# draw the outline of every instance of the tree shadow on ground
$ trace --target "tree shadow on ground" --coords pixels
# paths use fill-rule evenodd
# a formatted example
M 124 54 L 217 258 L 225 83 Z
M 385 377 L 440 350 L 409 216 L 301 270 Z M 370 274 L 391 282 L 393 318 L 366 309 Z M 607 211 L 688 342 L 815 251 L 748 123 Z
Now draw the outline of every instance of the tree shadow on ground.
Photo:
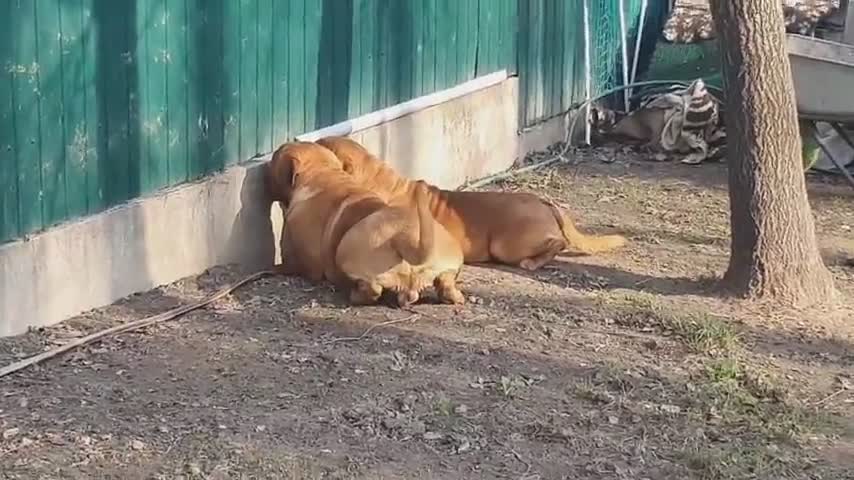
M 506 272 L 548 283 L 564 288 L 572 288 L 582 290 L 603 290 L 626 289 L 655 294 L 672 296 L 685 295 L 716 296 L 726 295 L 723 291 L 719 290 L 714 279 L 700 279 L 685 277 L 659 277 L 636 273 L 605 266 L 575 263 L 566 257 L 559 257 L 542 268 L 533 272 L 509 266 L 493 264 L 478 264 L 477 266 Z

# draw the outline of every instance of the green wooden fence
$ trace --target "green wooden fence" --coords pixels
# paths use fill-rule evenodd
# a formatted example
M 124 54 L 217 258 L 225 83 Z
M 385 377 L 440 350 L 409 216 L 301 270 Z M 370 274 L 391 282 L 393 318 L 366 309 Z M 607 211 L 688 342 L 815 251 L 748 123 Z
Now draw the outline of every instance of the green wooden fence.
M 155 190 L 198 178 L 264 151 L 296 135 L 503 69 L 519 73 L 523 91 L 522 120 L 526 125 L 565 109 L 584 97 L 582 0 L 0 0 L 0 201 L 0 243 L 70 219 L 100 211 Z M 594 60 L 597 72 L 612 70 L 619 39 L 612 39 L 617 0 L 590 0 L 597 32 L 614 45 L 595 44 L 596 51 L 612 48 L 605 61 Z

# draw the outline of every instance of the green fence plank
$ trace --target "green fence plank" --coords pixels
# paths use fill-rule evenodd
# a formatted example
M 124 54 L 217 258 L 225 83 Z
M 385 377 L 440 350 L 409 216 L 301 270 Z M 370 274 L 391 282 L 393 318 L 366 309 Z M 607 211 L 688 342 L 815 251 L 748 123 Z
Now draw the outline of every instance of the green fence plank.
M 379 40 L 377 45 L 379 62 L 379 103 L 378 108 L 382 109 L 396 103 L 397 91 L 399 84 L 397 76 L 400 66 L 396 64 L 396 50 L 397 44 L 396 29 L 400 20 L 391 12 L 392 2 L 386 1 L 379 2 L 378 23 Z
M 13 0 L 0 0 L 0 69 L 0 127 L 0 243 L 16 238 L 19 234 L 18 223 L 18 200 L 17 177 L 13 92 L 15 56 L 14 48 L 12 6 Z
M 84 89 L 80 92 L 83 99 L 83 104 L 85 119 L 82 143 L 86 153 L 84 168 L 85 172 L 85 187 L 86 209 L 87 213 L 92 214 L 103 210 L 106 204 L 100 182 L 100 158 L 106 156 L 98 139 L 101 132 L 98 92 L 101 82 L 97 70 L 97 45 L 99 36 L 97 29 L 93 28 L 93 8 L 94 0 L 80 0 L 79 4 L 82 30 L 81 39 L 83 78 Z
M 63 120 L 63 72 L 61 63 L 61 33 L 59 0 L 44 0 L 35 3 L 38 29 L 37 34 L 39 65 L 38 75 L 39 91 L 40 138 L 39 138 L 41 162 L 42 196 L 45 226 L 54 225 L 66 219 L 68 215 L 66 199 L 64 131 Z
M 15 21 L 14 28 L 15 55 L 13 88 L 15 133 L 17 149 L 17 173 L 19 208 L 19 224 L 22 232 L 34 232 L 43 226 L 40 168 L 39 141 L 38 72 L 39 67 L 37 49 L 35 6 L 32 2 L 15 1 L 13 4 L 12 17 Z
M 452 70 L 456 64 L 455 53 L 455 28 L 456 23 L 453 17 L 455 13 L 452 7 L 455 0 L 436 0 L 436 9 L 434 18 L 435 26 L 434 35 L 436 39 L 436 44 L 434 65 L 436 81 L 435 80 L 434 91 L 446 89 L 452 75 Z
M 460 5 L 462 12 L 459 21 L 459 28 L 462 41 L 460 42 L 461 52 L 461 60 L 460 65 L 462 68 L 456 84 L 468 81 L 475 77 L 477 52 L 478 29 L 479 25 L 478 20 L 478 0 L 461 0 Z
M 289 70 L 290 62 L 289 55 L 291 48 L 287 26 L 282 27 L 282 22 L 290 16 L 290 1 L 274 1 L 272 5 L 273 9 L 271 16 L 271 20 L 273 24 L 273 39 L 271 40 L 272 70 L 273 81 L 272 86 L 272 117 L 273 127 L 272 131 L 273 149 L 285 142 L 292 136 L 290 132 L 288 112 L 288 93 L 290 86 Z
M 305 117 L 306 101 L 304 94 L 306 81 L 305 72 L 305 63 L 307 59 L 305 47 L 305 6 L 306 0 L 288 0 L 290 14 L 287 20 L 286 34 L 287 38 L 286 44 L 289 50 L 289 64 L 288 73 L 290 85 L 288 91 L 288 121 L 290 131 L 293 136 L 306 132 L 311 127 L 307 126 Z
M 424 0 L 424 6 L 422 18 L 424 25 L 424 45 L 422 87 L 423 94 L 428 94 L 436 91 L 437 76 L 437 27 L 438 21 L 437 0 Z
M 240 89 L 241 71 L 240 65 L 242 52 L 240 6 L 236 0 L 225 0 L 223 7 L 223 58 L 222 62 L 223 70 L 223 150 L 224 166 L 230 165 L 240 160 L 240 105 L 242 98 Z
M 543 71 L 545 79 L 544 86 L 544 96 L 546 104 L 544 108 L 544 115 L 548 117 L 559 113 L 559 91 L 558 86 L 561 79 L 558 78 L 559 71 L 559 30 L 563 23 L 557 16 L 557 2 L 563 3 L 562 0 L 547 0 L 546 5 L 544 23 L 544 33 L 542 43 L 544 50 Z
M 135 69 L 135 83 L 137 91 L 133 107 L 129 112 L 129 120 L 134 124 L 138 131 L 137 160 L 134 168 L 130 170 L 130 183 L 141 193 L 149 192 L 158 187 L 152 177 L 152 129 L 155 124 L 150 99 L 150 67 L 153 62 L 153 50 L 148 47 L 150 42 L 148 31 L 151 24 L 155 21 L 152 1 L 144 5 L 138 5 L 133 13 L 134 26 L 133 31 L 129 32 L 130 42 L 135 47 L 132 51 Z
M 92 140 L 86 135 L 86 90 L 87 86 L 85 38 L 92 34 L 83 22 L 83 4 L 81 0 L 71 0 L 61 3 L 60 16 L 61 40 L 62 82 L 63 114 L 63 136 L 65 147 L 65 180 L 67 213 L 69 217 L 77 217 L 86 213 L 86 166 L 89 161 L 96 162 Z
M 528 72 L 530 68 L 529 63 L 530 52 L 528 47 L 529 37 L 527 25 L 530 23 L 530 3 L 526 1 L 518 3 L 518 20 L 520 27 L 517 33 L 519 48 L 516 63 L 518 67 L 519 79 L 519 121 L 520 125 L 529 125 L 529 119 L 531 115 L 531 92 Z M 502 38 L 501 42 L 502 48 L 506 47 Z
M 225 104 L 233 85 L 228 82 L 230 77 L 225 67 L 224 54 L 225 43 L 228 39 L 224 21 L 224 4 L 233 2 L 223 0 L 198 0 L 205 14 L 202 32 L 197 32 L 197 41 L 198 61 L 202 63 L 203 76 L 199 91 L 204 103 L 204 117 L 202 121 L 202 130 L 205 135 L 206 147 L 201 153 L 204 157 L 204 173 L 210 173 L 222 169 L 226 163 L 226 152 L 224 144 Z
M 187 178 L 192 179 L 197 179 L 206 173 L 209 152 L 207 140 L 207 132 L 209 128 L 209 123 L 206 119 L 205 103 L 207 83 L 217 81 L 217 77 L 206 77 L 204 64 L 205 56 L 205 50 L 211 46 L 205 44 L 205 31 L 206 25 L 209 20 L 209 12 L 205 0 L 186 0 L 184 5 L 187 22 L 185 31 L 186 43 L 186 93 L 187 135 Z
M 350 50 L 349 83 L 347 93 L 347 108 L 350 117 L 356 117 L 364 113 L 362 106 L 362 90 L 363 92 L 361 67 L 365 55 L 362 43 L 362 27 L 360 21 L 364 14 L 365 4 L 365 0 L 353 0 L 352 5 L 350 39 Z
M 258 100 L 257 153 L 267 153 L 272 150 L 273 126 L 273 34 L 274 30 L 273 17 L 273 0 L 258 0 L 258 42 L 257 46 Z
M 358 32 L 361 54 L 361 60 L 359 65 L 361 90 L 358 94 L 360 98 L 360 111 L 363 115 L 376 109 L 377 101 L 376 94 L 377 90 L 376 73 L 377 65 L 376 61 L 377 41 L 378 34 L 376 18 L 376 10 L 378 2 L 374 0 L 363 0 L 357 18 Z
M 401 37 L 397 43 L 398 48 L 397 53 L 397 63 L 401 69 L 399 73 L 401 87 L 397 103 L 404 102 L 417 96 L 414 79 L 416 71 L 415 66 L 417 62 L 417 39 L 414 27 L 414 18 L 417 14 L 417 7 L 416 2 L 400 2 L 395 4 L 399 7 L 401 20 L 396 33 Z
M 308 81 L 313 81 L 316 86 L 316 97 L 309 107 L 315 111 L 316 119 L 315 127 L 327 126 L 333 124 L 333 106 L 335 94 L 334 90 L 336 83 L 333 78 L 336 73 L 335 56 L 335 50 L 340 47 L 336 44 L 335 17 L 340 6 L 329 6 L 327 1 L 321 0 L 316 0 L 311 3 L 312 7 L 308 11 L 310 15 L 320 15 L 320 21 L 316 35 L 309 43 L 317 43 L 318 54 L 316 62 L 310 62 L 317 64 L 317 75 L 309 77 Z M 311 28 L 308 33 L 315 35 Z M 315 9 L 320 11 L 315 14 Z
M 258 73 L 257 69 L 258 27 L 258 17 L 257 0 L 239 0 L 240 14 L 240 80 L 239 87 L 240 91 L 239 130 L 239 161 L 244 161 L 257 154 L 258 104 Z
M 143 166 L 143 135 L 141 117 L 141 85 L 144 80 L 141 73 L 141 64 L 144 59 L 140 55 L 140 45 L 145 41 L 138 28 L 140 7 L 134 1 L 124 1 L 124 21 L 121 31 L 116 34 L 124 37 L 124 47 L 121 53 L 127 86 L 124 98 L 127 102 L 126 123 L 127 165 L 127 180 L 128 198 L 138 197 L 142 190 L 140 173 Z
M 186 4 L 187 0 L 169 0 L 166 5 L 165 27 L 166 31 L 166 42 L 165 63 L 167 83 L 167 155 L 169 178 L 169 184 L 174 185 L 184 182 L 189 178 L 188 141 L 188 100 L 187 17 Z
M 99 140 L 104 156 L 99 155 L 100 169 L 99 182 L 108 206 L 115 205 L 134 196 L 130 190 L 129 157 L 129 87 L 128 70 L 129 40 L 127 34 L 131 15 L 128 6 L 131 0 L 117 1 L 99 0 L 94 3 L 93 17 L 98 29 L 96 70 L 100 78 L 97 96 L 99 102 L 102 128 Z M 164 96 L 163 103 L 165 110 L 166 100 Z
M 493 71 L 493 62 L 492 55 L 494 52 L 494 45 L 490 43 L 490 35 L 494 33 L 493 17 L 495 10 L 489 6 L 479 2 L 477 20 L 477 50 L 475 76 L 480 76 Z
M 143 190 L 149 192 L 169 184 L 168 146 L 168 88 L 167 71 L 168 51 L 166 23 L 164 19 L 167 12 L 166 0 L 155 0 L 141 5 L 149 10 L 147 17 L 148 22 L 145 29 L 147 54 L 143 62 L 147 64 L 146 80 L 147 84 L 147 115 L 141 118 L 143 132 L 148 138 L 147 182 L 143 186 Z
M 305 0 L 305 40 L 306 58 L 304 63 L 305 73 L 305 82 L 304 86 L 305 104 L 306 128 L 311 130 L 325 126 L 318 114 L 318 79 L 319 67 L 317 59 L 319 58 L 322 20 L 322 2 L 315 0 Z
M 424 52 L 425 18 L 423 17 L 424 5 L 428 2 L 426 0 L 416 2 L 412 2 L 409 11 L 411 27 L 412 59 L 412 74 L 411 78 L 412 92 L 411 97 L 417 97 L 424 95 L 424 86 L 423 82 L 424 74 Z
M 505 27 L 501 30 L 507 32 L 507 35 L 501 35 L 503 51 L 507 51 L 504 65 L 508 68 L 511 73 L 518 73 L 519 65 L 517 62 L 518 54 L 518 41 L 519 37 L 518 33 L 522 27 L 519 21 L 519 10 L 518 3 L 514 0 L 503 0 L 505 7 Z M 576 18 L 573 23 L 578 23 Z
M 352 0 L 341 2 L 334 0 L 326 0 L 323 13 L 324 17 L 323 22 L 324 28 L 331 22 L 333 36 L 332 81 L 331 117 L 328 123 L 331 124 L 346 120 L 353 115 L 358 115 L 358 109 L 351 111 L 350 106 L 350 97 L 353 55 L 353 12 L 354 6 Z M 333 22 L 328 21 L 329 16 L 333 16 Z

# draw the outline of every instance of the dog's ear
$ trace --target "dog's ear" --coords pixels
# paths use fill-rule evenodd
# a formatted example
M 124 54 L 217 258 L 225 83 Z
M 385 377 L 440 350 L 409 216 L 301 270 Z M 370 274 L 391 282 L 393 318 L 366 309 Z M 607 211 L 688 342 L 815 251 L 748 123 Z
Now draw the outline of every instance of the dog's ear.
M 283 145 L 274 154 L 268 165 L 267 172 L 267 184 L 273 199 L 288 202 L 297 179 L 298 165 L 298 158 Z

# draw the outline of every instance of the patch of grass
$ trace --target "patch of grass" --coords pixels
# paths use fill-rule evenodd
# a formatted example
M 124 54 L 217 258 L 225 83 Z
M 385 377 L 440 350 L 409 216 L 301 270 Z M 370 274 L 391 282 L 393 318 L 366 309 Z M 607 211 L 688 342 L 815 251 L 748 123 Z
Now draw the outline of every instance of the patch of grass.
M 790 478 L 797 475 L 798 469 L 805 467 L 790 456 L 782 455 L 778 448 L 756 445 L 729 445 L 726 449 L 700 448 L 685 452 L 684 457 L 686 464 L 696 475 L 700 480 L 732 480 L 748 478 Z
M 726 358 L 718 361 L 712 362 L 706 366 L 706 372 L 712 382 L 719 383 L 733 381 L 737 381 L 741 375 L 741 368 L 737 360 L 730 358 Z
M 509 398 L 515 397 L 520 391 L 529 385 L 525 380 L 517 376 L 502 376 L 496 384 L 496 390 L 501 396 Z
M 445 397 L 441 397 L 435 402 L 434 409 L 438 415 L 450 417 L 454 414 L 455 405 L 453 401 Z
M 704 312 L 682 310 L 663 304 L 656 296 L 642 292 L 632 292 L 619 295 L 602 296 L 601 305 L 610 309 L 615 314 L 617 323 L 631 328 L 654 328 L 671 332 L 694 351 L 711 354 L 722 354 L 735 351 L 739 344 L 739 336 L 734 327 L 724 320 Z
M 731 352 L 735 350 L 739 343 L 738 335 L 731 325 L 722 320 L 706 314 L 693 313 L 687 315 L 670 317 L 670 329 L 681 338 L 691 348 L 695 351 L 709 353 Z
M 711 361 L 705 365 L 706 384 L 702 391 L 701 401 L 704 405 L 704 409 L 720 419 L 721 424 L 740 429 L 747 429 L 759 434 L 768 440 L 797 445 L 804 436 L 833 431 L 835 427 L 829 418 L 807 407 L 789 402 L 788 390 L 769 374 L 748 367 L 738 360 L 730 357 Z
M 616 400 L 615 396 L 605 389 L 590 380 L 584 380 L 573 386 L 575 395 L 581 399 L 589 401 L 593 403 L 602 404 L 610 404 L 615 402 Z

